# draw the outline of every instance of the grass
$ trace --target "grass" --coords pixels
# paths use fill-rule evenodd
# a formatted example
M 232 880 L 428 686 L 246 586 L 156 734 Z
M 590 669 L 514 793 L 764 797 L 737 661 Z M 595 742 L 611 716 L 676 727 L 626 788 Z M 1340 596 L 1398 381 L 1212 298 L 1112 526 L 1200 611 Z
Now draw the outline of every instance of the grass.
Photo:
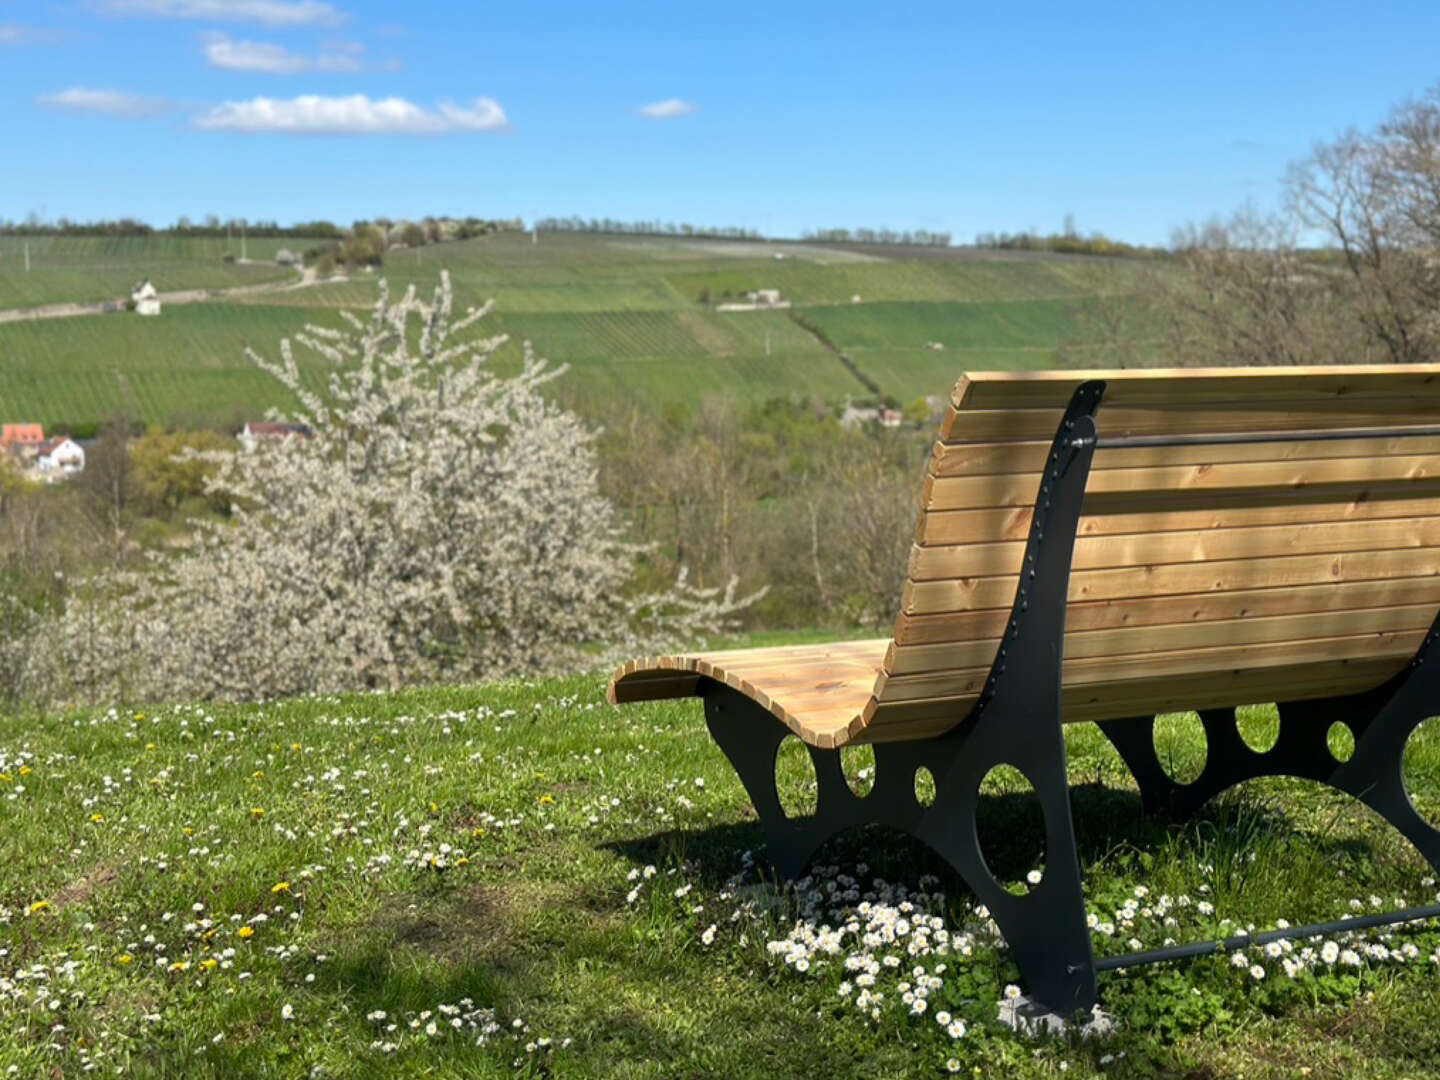
M 840 399 L 869 393 L 820 340 L 781 312 L 717 314 L 697 301 L 701 293 L 777 286 L 796 303 L 796 314 L 854 356 L 861 368 L 901 401 L 946 392 L 964 368 L 1029 368 L 1052 364 L 1057 346 L 1084 347 L 1096 333 L 1083 314 L 1095 295 L 1133 291 L 1142 269 L 1117 260 L 924 258 L 835 260 L 835 253 L 792 245 L 774 245 L 786 258 L 765 257 L 763 245 L 616 237 L 545 235 L 537 245 L 521 234 L 501 234 L 464 242 L 387 253 L 384 273 L 392 289 L 432 288 L 442 267 L 451 273 L 460 306 L 495 299 L 498 308 L 490 327 L 533 342 L 542 354 L 573 369 L 556 390 L 596 421 L 606 420 L 613 405 L 638 400 L 661 404 L 723 394 L 751 402 L 780 397 Z M 241 351 L 246 342 L 274 354 L 280 337 L 313 320 L 334 326 L 338 306 L 362 311 L 374 302 L 376 280 L 358 272 L 347 281 L 167 308 L 157 320 L 122 314 L 0 324 L 0 416 L 52 424 L 93 424 L 122 412 L 151 423 L 231 426 L 285 401 L 272 384 L 248 368 Z M 118 296 L 138 277 L 150 275 L 161 289 L 237 284 L 277 268 L 225 266 L 219 240 L 32 238 L 32 274 L 18 270 L 19 237 L 0 237 L 0 307 Z M 289 241 L 251 241 L 251 256 L 264 259 Z M 944 353 L 923 348 L 929 340 L 946 344 Z M 501 359 L 512 362 L 519 346 L 511 346 Z
M 952 1057 L 964 1076 L 1422 1077 L 1440 1060 L 1434 926 L 1387 936 L 1390 947 L 1416 946 L 1418 959 L 1328 966 L 1290 980 L 1267 958 L 1258 981 L 1223 956 L 1104 977 L 1101 1004 L 1121 1022 L 1114 1035 L 1087 1040 L 1023 1037 L 993 1022 L 995 1003 L 1016 972 L 949 871 L 909 843 L 857 834 L 823 851 L 814 894 L 788 899 L 767 886 L 762 840 L 748 801 L 689 701 L 610 709 L 598 676 L 273 703 L 11 716 L 0 720 L 0 1075 L 69 1075 L 86 1069 L 139 1077 L 435 1076 L 717 1077 L 938 1076 Z M 1428 870 L 1396 834 L 1350 801 L 1296 781 L 1253 782 L 1185 826 L 1145 818 L 1117 757 L 1091 725 L 1067 731 L 1077 829 L 1098 951 L 1221 933 L 1226 926 L 1337 917 L 1354 902 L 1426 902 L 1436 889 Z M 900 1000 L 913 958 L 877 979 L 886 996 L 875 1020 L 838 991 L 853 976 L 819 951 L 802 974 L 792 929 L 805 908 L 843 907 L 844 874 L 887 880 L 881 901 L 932 913 L 972 951 L 926 968 L 943 979 L 926 1016 L 912 1016 Z M 1019 883 L 1038 858 L 1020 795 L 998 782 L 981 799 L 986 856 L 1003 880 Z M 1440 811 L 1440 732 L 1432 721 L 1412 741 L 1406 771 L 1424 813 Z M 1178 760 L 1200 753 L 1191 720 L 1167 718 L 1159 738 Z M 780 773 L 786 799 L 805 800 L 813 782 L 802 754 Z M 1247 733 L 1263 740 L 1272 710 L 1248 713 Z M 966 1025 L 955 1039 L 934 1018 L 942 1006 Z
M 66 302 L 93 302 L 128 298 L 131 287 L 141 278 L 149 277 L 161 292 L 235 286 L 290 279 L 294 273 L 273 263 L 274 256 L 282 247 L 297 253 L 309 245 L 307 241 L 291 239 L 256 239 L 247 242 L 247 256 L 256 262 L 240 265 L 221 261 L 226 250 L 239 254 L 239 237 L 228 249 L 223 239 L 169 237 L 24 237 L 0 235 L 0 310 Z M 30 270 L 25 271 L 24 250 L 29 246 Z
M 186 426 L 232 426 L 263 416 L 266 407 L 290 405 L 288 393 L 274 380 L 249 364 L 242 353 L 247 343 L 275 360 L 280 339 L 301 329 L 307 321 L 339 322 L 332 311 L 210 303 L 168 308 L 158 319 L 124 314 L 0 324 L 0 415 L 54 424 L 95 422 L 120 413 L 152 423 Z

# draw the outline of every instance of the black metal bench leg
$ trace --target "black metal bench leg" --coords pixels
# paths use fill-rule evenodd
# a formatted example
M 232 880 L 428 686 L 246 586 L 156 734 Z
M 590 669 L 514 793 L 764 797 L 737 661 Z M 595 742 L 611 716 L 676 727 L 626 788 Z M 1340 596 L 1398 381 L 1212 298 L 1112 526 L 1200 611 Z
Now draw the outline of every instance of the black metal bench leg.
M 933 738 L 877 744 L 875 787 L 861 799 L 845 783 L 837 751 L 810 750 L 818 779 L 816 815 L 795 821 L 784 815 L 775 785 L 775 757 L 787 731 L 777 719 L 733 689 L 711 682 L 701 687 L 710 731 L 739 773 L 764 826 L 772 862 L 787 876 L 798 876 L 820 845 L 843 828 L 871 822 L 906 831 L 930 846 L 955 869 L 987 907 L 1009 945 L 1033 999 L 1062 1014 L 1091 1007 L 1097 998 L 1096 971 L 1089 938 L 1070 804 L 1061 718 L 1061 668 L 1070 561 L 1097 434 L 1094 418 L 1105 389 L 1102 382 L 1086 382 L 1075 390 L 1060 422 L 1040 479 L 1011 611 L 979 698 L 959 724 Z M 1041 881 L 1025 895 L 1013 895 L 993 877 L 980 848 L 976 817 L 980 784 L 991 769 L 1004 763 L 1021 770 L 1033 787 L 1045 818 L 1046 861 Z M 919 804 L 914 783 L 921 767 L 933 775 L 938 793 L 932 806 Z
M 817 779 L 817 814 L 805 818 L 788 818 L 781 805 L 776 782 L 776 756 L 782 742 L 791 732 L 770 712 L 737 691 L 714 682 L 703 690 L 707 728 L 735 769 L 756 810 L 766 838 L 769 860 L 787 880 L 801 876 L 817 849 L 832 836 L 858 820 L 851 804 L 857 800 L 844 781 L 837 753 L 809 748 Z
M 1403 672 L 1373 691 L 1333 698 L 1279 703 L 1280 729 L 1276 743 L 1263 753 L 1252 750 L 1240 736 L 1235 709 L 1201 710 L 1207 741 L 1207 759 L 1201 774 L 1191 783 L 1179 783 L 1165 772 L 1153 743 L 1153 717 L 1102 722 L 1098 725 L 1118 750 L 1137 781 L 1145 809 L 1188 818 L 1219 793 L 1236 784 L 1263 776 L 1292 776 L 1321 782 L 1359 799 L 1398 829 L 1436 871 L 1440 871 L 1440 831 L 1417 813 L 1403 782 L 1404 747 L 1415 728 L 1432 714 L 1440 714 L 1440 633 L 1433 629 L 1415 659 Z M 1328 732 L 1336 722 L 1347 726 L 1354 738 L 1354 752 L 1348 760 L 1339 760 L 1328 747 Z
M 982 726 L 959 742 L 953 765 L 940 780 L 936 804 L 921 817 L 913 831 L 960 873 L 989 911 L 1008 944 L 1031 998 L 1060 1014 L 1089 1009 L 1096 1001 L 1097 983 L 1084 900 L 1066 770 L 1064 741 L 1057 715 L 1046 730 L 1031 717 L 1027 721 L 1038 730 L 1021 745 L 1005 735 L 1008 718 L 992 712 L 981 718 Z M 997 882 L 985 860 L 976 825 L 981 783 L 992 767 L 1003 764 L 1014 766 L 1030 781 L 1044 817 L 1045 851 L 1041 881 L 1019 896 Z
M 821 845 L 844 829 L 867 824 L 883 825 L 914 836 L 942 857 L 985 905 L 1005 938 L 1032 997 L 1057 1012 L 1068 1013 L 1094 1005 L 1097 990 L 1073 827 L 1061 730 L 1056 717 L 1047 733 L 1018 742 L 1007 735 L 1010 725 L 1001 713 L 990 713 L 981 726 L 968 725 L 934 738 L 875 745 L 875 784 L 865 797 L 856 796 L 844 779 L 839 752 L 809 748 L 818 781 L 816 813 L 810 817 L 787 818 L 780 804 L 776 782 L 776 752 L 789 731 L 766 710 L 734 690 L 716 684 L 704 691 L 707 723 L 714 738 L 734 766 L 760 817 L 770 861 L 786 879 L 800 877 Z M 1040 883 L 1021 896 L 1011 893 L 993 877 L 980 846 L 977 823 L 981 781 L 992 768 L 1005 763 L 1016 767 L 1030 780 L 1045 819 L 1045 865 Z M 916 795 L 916 773 L 923 767 L 936 779 L 934 803 L 922 806 Z

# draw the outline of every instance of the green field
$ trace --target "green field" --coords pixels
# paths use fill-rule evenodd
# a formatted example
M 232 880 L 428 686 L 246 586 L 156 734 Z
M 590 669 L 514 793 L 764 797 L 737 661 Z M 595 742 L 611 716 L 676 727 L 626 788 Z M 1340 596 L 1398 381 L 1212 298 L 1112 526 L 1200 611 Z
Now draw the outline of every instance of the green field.
M 777 891 L 750 801 L 711 739 L 694 700 L 610 708 L 597 676 L 240 705 L 199 705 L 0 716 L 0 1076 L 177 1078 L 408 1077 L 758 1078 L 932 1077 L 1421 1080 L 1440 1062 L 1440 933 L 1433 922 L 1338 936 L 1271 956 L 1260 948 L 1102 975 L 1101 1004 L 1119 1026 L 1100 1038 L 1023 1036 L 996 1022 L 996 1004 L 1019 973 L 961 881 L 925 850 L 893 834 L 849 833 L 826 846 L 802 891 Z M 1434 902 L 1434 875 L 1398 835 L 1354 801 L 1299 780 L 1252 781 L 1184 826 L 1146 817 L 1115 751 L 1092 724 L 1066 727 L 1080 855 L 1097 954 L 1337 917 L 1354 910 Z M 1021 887 L 1041 833 L 1026 799 L 987 777 L 978 808 L 985 854 L 1001 881 Z M 1440 813 L 1440 728 L 1431 720 L 1411 738 L 1404 770 L 1421 813 Z M 1194 715 L 1161 719 L 1156 744 L 1183 770 L 1204 762 L 1205 740 Z M 783 746 L 776 775 L 783 804 L 813 804 L 814 775 L 794 739 Z M 1244 711 L 1246 738 L 1274 733 L 1269 707 Z M 853 961 L 876 970 L 864 1010 Z M 907 1005 L 919 968 L 927 981 L 926 1010 Z M 831 926 L 835 953 L 815 938 Z
M 1085 314 L 1100 294 L 1120 295 L 1136 288 L 1142 268 L 1114 260 L 975 258 L 882 259 L 802 245 L 708 242 L 578 235 L 500 234 L 464 242 L 390 252 L 383 273 L 395 293 L 412 284 L 429 291 L 443 268 L 450 272 L 461 307 L 496 300 L 490 330 L 512 336 L 501 362 L 514 362 L 521 340 L 530 340 L 542 355 L 571 367 L 556 391 L 597 419 L 618 402 L 689 402 L 717 393 L 753 403 L 784 395 L 837 401 L 869 393 L 833 352 L 843 349 L 884 391 L 902 401 L 945 392 L 964 368 L 1030 368 L 1051 365 L 1059 345 L 1084 354 L 1095 321 Z M 56 424 L 91 424 L 120 413 L 162 425 L 234 425 L 285 402 L 271 382 L 248 367 L 241 352 L 246 343 L 274 356 L 280 338 L 310 321 L 335 325 L 337 308 L 365 309 L 376 296 L 376 277 L 360 273 L 311 287 L 167 306 L 160 318 L 142 320 L 130 314 L 0 323 L 0 416 Z M 218 261 L 224 241 L 178 239 L 30 241 L 36 270 L 12 287 L 18 238 L 0 238 L 0 306 L 101 297 L 148 275 L 162 288 L 240 284 L 275 268 L 226 266 Z M 795 304 L 793 314 L 782 311 L 719 313 L 697 298 L 775 287 Z M 284 241 L 252 241 L 252 256 L 271 255 Z
M 238 236 L 230 249 L 223 239 L 162 236 L 113 238 L 101 237 L 23 237 L 0 235 L 0 310 L 67 302 L 94 302 L 128 298 L 132 286 L 142 278 L 149 278 L 160 292 L 202 288 L 223 288 L 290 279 L 294 273 L 273 263 L 274 256 L 282 247 L 298 253 L 311 243 L 303 239 L 255 239 L 247 242 L 247 265 L 223 263 L 222 256 L 228 249 L 239 256 Z M 24 249 L 30 250 L 30 271 L 25 270 Z

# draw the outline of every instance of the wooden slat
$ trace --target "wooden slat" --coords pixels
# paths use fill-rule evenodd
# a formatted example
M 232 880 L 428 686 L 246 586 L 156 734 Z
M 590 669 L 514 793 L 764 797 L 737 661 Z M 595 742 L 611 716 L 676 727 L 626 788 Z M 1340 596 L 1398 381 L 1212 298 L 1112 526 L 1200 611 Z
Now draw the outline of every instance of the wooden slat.
M 1375 498 L 1371 489 L 1363 485 L 1326 492 L 1318 502 L 1288 497 L 1280 502 L 1266 493 L 1193 492 L 1163 503 L 1122 495 L 1086 499 L 1077 531 L 1080 536 L 1090 536 L 1324 522 L 1359 521 L 1440 516 L 1440 483 L 1425 481 L 1400 486 L 1410 498 Z M 1026 539 L 1033 510 L 1028 506 L 925 513 L 920 518 L 915 542 L 932 546 L 989 540 Z M 1138 504 L 1146 509 L 1130 509 Z
M 1182 596 L 1164 596 L 1069 603 L 1066 618 L 1067 633 L 1131 626 L 1141 627 L 1268 617 L 1397 607 L 1407 604 L 1426 604 L 1432 612 L 1440 610 L 1440 575 L 1431 577 L 1315 584 L 1290 588 L 1254 589 L 1212 594 L 1199 593 Z M 1008 601 L 1005 606 L 981 610 L 948 612 L 897 620 L 895 643 L 904 646 L 998 638 L 1011 613 Z
M 1271 617 L 1179 623 L 1075 632 L 1067 626 L 1064 647 L 1065 659 L 1112 658 L 1156 652 L 1170 652 L 1230 645 L 1291 642 L 1302 648 L 1310 639 L 1374 633 L 1393 633 L 1427 629 L 1436 617 L 1436 607 L 1430 604 L 1412 604 L 1406 606 Z M 992 663 L 1000 638 L 996 637 L 960 642 L 913 646 L 890 646 L 885 657 L 885 671 L 896 676 Z
M 1319 459 L 1310 461 L 1246 462 L 1154 468 L 1114 469 L 1091 473 L 1085 490 L 1089 497 L 1119 493 L 1158 492 L 1170 497 L 1173 493 L 1203 489 L 1236 491 L 1250 489 L 1282 490 L 1334 485 L 1379 485 L 1434 478 L 1440 471 L 1440 457 L 1398 455 L 1374 458 Z M 1031 472 L 983 476 L 927 477 L 923 489 L 923 503 L 927 512 L 989 507 L 1034 506 L 1041 478 Z
M 1392 633 L 1366 634 L 1273 643 L 1188 649 L 1112 657 L 1072 659 L 1067 656 L 1063 662 L 1063 686 L 1074 687 L 1094 683 L 1146 679 L 1160 680 L 1177 675 L 1196 675 L 1233 669 L 1293 665 L 1303 660 L 1314 665 L 1349 659 L 1372 658 L 1378 655 L 1411 656 L 1424 636 L 1424 629 Z M 889 677 L 878 683 L 875 696 L 881 703 L 948 696 L 963 688 L 966 692 L 977 690 L 990 670 L 987 666 Z
M 1113 567 L 1150 566 L 1177 563 L 1197 563 L 1218 560 L 1440 546 L 1440 517 L 1432 518 L 1405 518 L 1379 522 L 1328 523 L 1302 526 L 1280 525 L 1238 529 L 1211 529 L 1078 538 L 1071 563 L 1072 571 Z M 978 543 L 938 547 L 913 547 L 908 574 L 913 581 L 1018 573 L 1026 545 L 1019 540 L 988 544 Z
M 1408 658 L 1385 657 L 1339 662 L 1317 671 L 1315 664 L 1213 673 L 1203 677 L 1165 680 L 1143 679 L 1135 683 L 1063 688 L 1061 697 L 1065 723 L 1122 718 L 1229 705 L 1315 698 L 1360 691 L 1376 686 L 1402 669 Z M 847 734 L 859 742 L 902 741 L 941 733 L 962 720 L 977 698 L 973 694 L 946 700 L 939 699 L 876 705 L 864 726 L 857 725 Z
M 1385 551 L 1248 560 L 1231 560 L 1197 564 L 1082 571 L 1072 574 L 1068 595 L 1071 602 L 1286 587 L 1344 581 L 1366 581 L 1405 577 L 1428 577 L 1440 574 L 1440 548 L 1419 548 L 1393 552 Z M 908 615 L 1003 607 L 1013 603 L 1016 575 L 907 583 L 902 594 L 902 611 Z
M 967 375 L 957 385 L 952 401 L 972 409 L 1063 408 L 1078 384 L 1095 378 L 1106 382 L 1106 404 L 1145 406 L 1183 401 L 1194 403 L 1229 401 L 1239 397 L 1251 400 L 1279 400 L 1303 405 L 1313 401 L 1353 402 L 1371 396 L 1435 395 L 1440 388 L 1440 364 L 1419 365 L 1363 365 L 1257 368 L 1147 369 L 1120 372 L 1075 370 L 1036 372 L 990 372 Z
M 1153 468 L 1247 462 L 1315 460 L 1334 458 L 1364 458 L 1401 455 L 1418 456 L 1440 455 L 1440 436 L 1303 441 L 1099 449 L 1095 453 L 1091 474 L 1117 468 Z M 1019 442 L 951 443 L 937 441 L 931 454 L 930 473 L 937 477 L 981 476 L 1008 473 L 1039 473 L 1050 451 L 1051 439 Z
M 1272 410 L 1254 408 L 1255 402 L 1240 400 L 1216 403 L 1202 410 L 1178 404 L 1171 407 L 1138 408 L 1102 407 L 1098 420 L 1102 437 L 1171 434 L 1208 434 L 1238 432 L 1275 432 L 1309 430 L 1362 429 L 1389 426 L 1426 426 L 1440 422 L 1440 401 L 1421 398 L 1389 399 L 1367 399 L 1356 408 L 1342 402 L 1321 402 L 1298 411 L 1275 406 Z M 1053 438 L 1060 413 L 1056 408 L 1030 409 L 985 409 L 947 410 L 940 437 L 946 441 L 1040 440 Z

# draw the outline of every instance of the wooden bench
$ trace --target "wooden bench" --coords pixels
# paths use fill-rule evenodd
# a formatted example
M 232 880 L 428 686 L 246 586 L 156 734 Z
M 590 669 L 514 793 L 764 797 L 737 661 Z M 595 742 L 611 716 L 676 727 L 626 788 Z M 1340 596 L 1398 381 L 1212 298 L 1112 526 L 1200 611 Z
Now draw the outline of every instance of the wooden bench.
M 788 877 L 801 873 L 818 846 L 840 829 L 873 821 L 912 833 L 945 857 L 990 909 L 1037 1000 L 1064 1012 L 1095 1001 L 1097 971 L 1137 957 L 1094 960 L 1087 928 L 1067 789 L 1062 722 L 1097 721 L 1135 774 L 1146 808 L 1190 813 L 1227 786 L 1261 775 L 1288 774 L 1320 780 L 1359 798 L 1390 820 L 1440 870 L 1440 833 L 1416 814 L 1400 777 L 1404 745 L 1415 726 L 1440 708 L 1440 365 L 972 374 L 959 379 L 929 462 L 915 538 L 892 639 L 650 657 L 620 667 L 608 688 L 613 703 L 699 695 L 712 733 L 737 770 L 766 829 L 768 856 Z M 1025 773 L 1044 812 L 1046 853 L 1042 881 L 1021 897 L 1003 888 L 986 866 L 973 823 L 981 780 L 1000 763 Z M 1193 709 L 1201 713 L 1209 755 L 1198 780 L 1177 784 L 1160 765 L 1151 731 L 1156 714 Z M 775 753 L 791 733 L 809 746 L 818 785 L 815 816 L 789 820 L 775 792 Z M 1279 701 L 1280 739 L 1264 754 L 1249 749 L 1235 726 L 1238 705 Z M 875 743 L 875 786 L 862 798 L 844 780 L 837 751 L 853 742 Z M 1337 722 L 1354 736 L 1354 755 L 1339 761 L 1326 737 Z M 937 798 L 921 806 L 914 785 L 920 768 L 934 774 Z

